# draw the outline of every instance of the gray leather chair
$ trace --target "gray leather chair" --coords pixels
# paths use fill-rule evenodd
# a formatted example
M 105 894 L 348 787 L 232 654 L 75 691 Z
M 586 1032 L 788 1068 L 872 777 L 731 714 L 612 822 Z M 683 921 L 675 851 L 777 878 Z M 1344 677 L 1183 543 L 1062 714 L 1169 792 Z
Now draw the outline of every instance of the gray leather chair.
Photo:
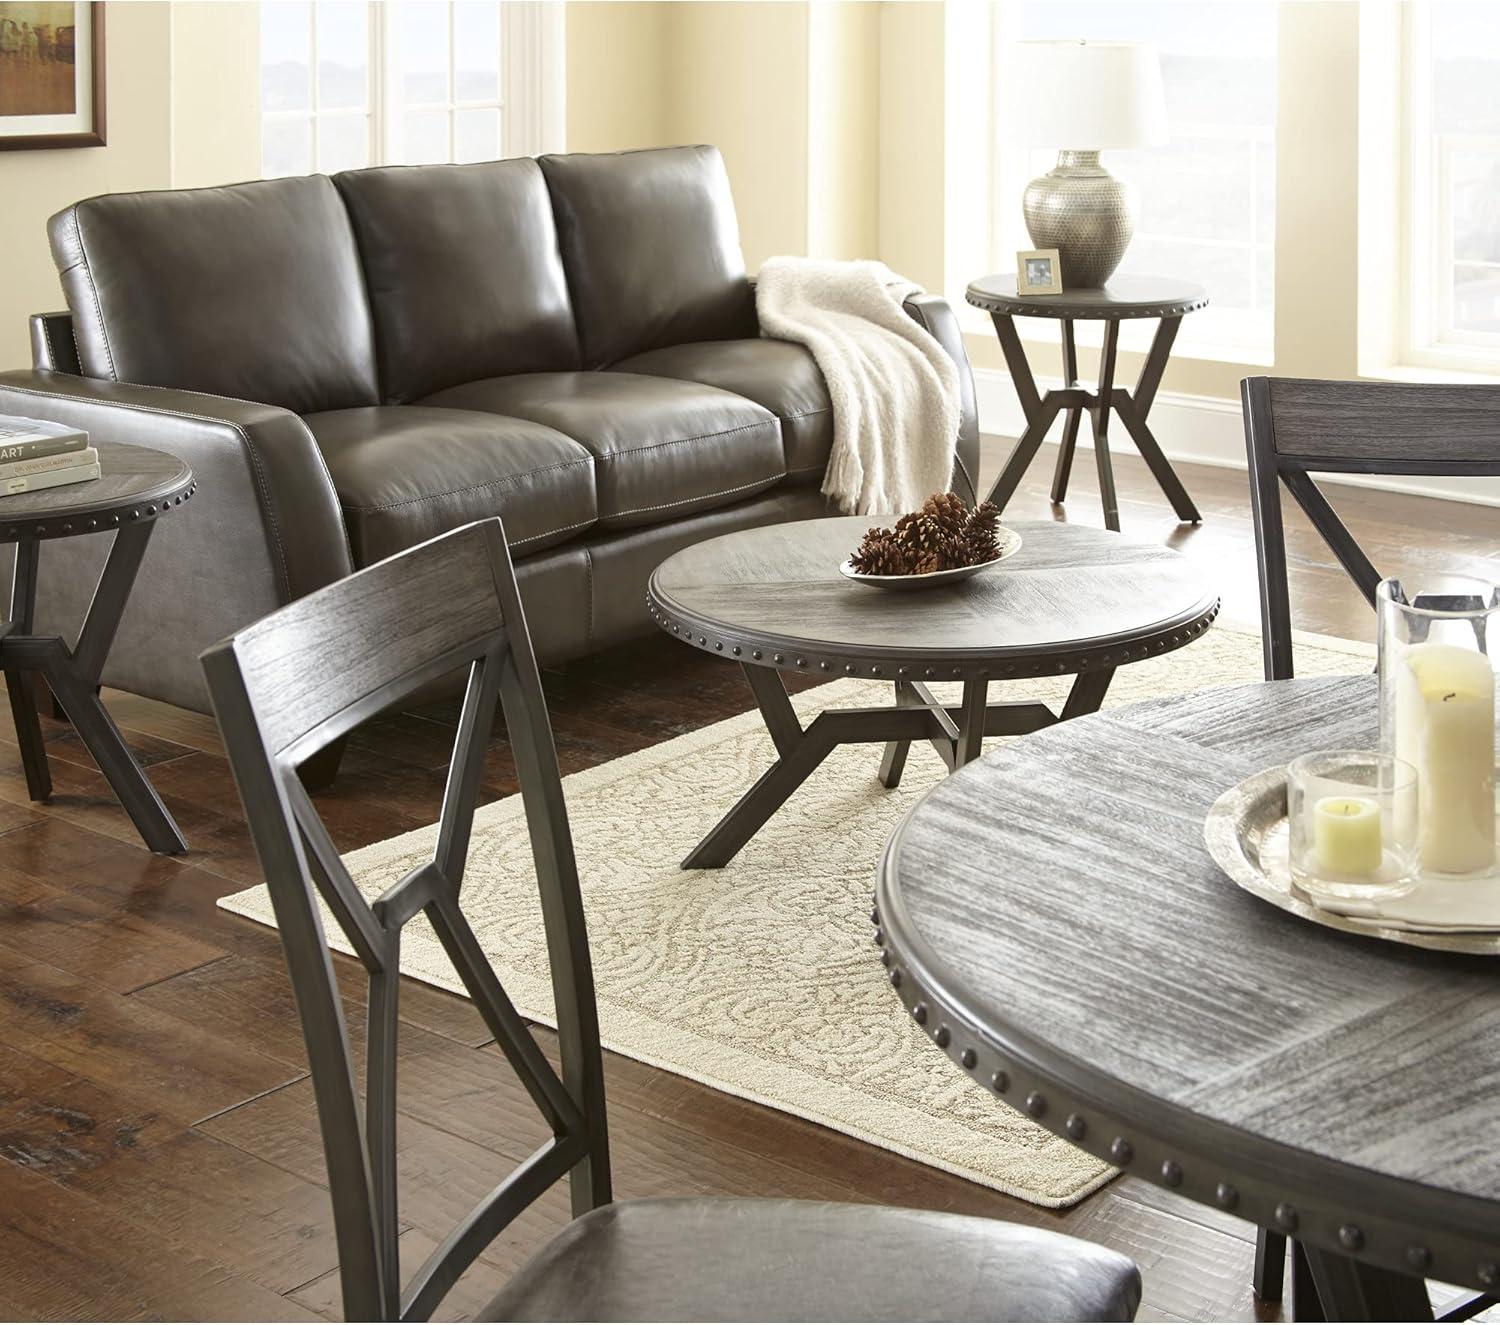
M 111 195 L 80 202 L 51 219 L 50 234 L 70 312 L 33 317 L 34 370 L 0 373 L 0 409 L 84 426 L 97 439 L 155 445 L 186 458 L 200 479 L 198 499 L 154 539 L 103 678 L 107 684 L 206 712 L 198 652 L 235 629 L 385 556 L 480 517 L 504 516 L 542 662 L 557 663 L 651 631 L 643 590 L 650 571 L 674 550 L 719 533 L 826 513 L 819 490 L 831 442 L 830 398 L 810 355 L 795 344 L 760 338 L 727 176 L 717 150 L 701 146 L 605 155 L 566 155 L 458 166 L 391 167 L 197 190 Z M 50 545 L 41 565 L 39 629 L 67 631 L 80 616 L 104 550 L 102 535 Z M 943 299 L 921 295 L 906 305 L 960 363 L 964 410 L 954 487 L 972 500 L 978 437 L 970 375 L 956 321 Z
M 442 535 L 306 597 L 207 651 L 202 663 L 272 900 L 305 1036 L 333 1200 L 345 1315 L 352 1319 L 427 1319 L 459 1276 L 510 1222 L 556 1182 L 569 1181 L 574 1219 L 512 1278 L 480 1318 L 529 1320 L 1130 1320 L 1140 1300 L 1140 1274 L 1125 1256 L 1060 1234 L 945 1213 L 798 1201 L 690 1198 L 612 1202 L 602 1059 L 585 921 L 562 788 L 540 683 L 504 533 L 493 519 Z M 496 1042 L 550 1126 L 551 1137 L 468 1214 L 405 1285 L 399 1280 L 396 1077 L 401 930 L 419 913 L 430 922 Z M 368 717 L 456 667 L 467 671 L 468 686 L 434 854 L 370 903 L 351 881 L 298 776 L 297 765 Z M 560 1069 L 554 1069 L 511 1003 L 462 910 L 461 891 L 477 791 L 498 698 L 514 757 L 532 846 L 557 1017 Z M 369 975 L 363 1102 L 318 909 L 321 895 Z

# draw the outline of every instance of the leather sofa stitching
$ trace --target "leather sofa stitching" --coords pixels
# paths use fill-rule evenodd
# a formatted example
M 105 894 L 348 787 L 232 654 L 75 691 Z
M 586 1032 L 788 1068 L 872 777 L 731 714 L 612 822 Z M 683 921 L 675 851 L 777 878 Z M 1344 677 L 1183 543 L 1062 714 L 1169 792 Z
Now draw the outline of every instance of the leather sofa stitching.
M 102 307 L 82 234 L 79 209 L 76 205 L 71 211 L 71 219 L 96 317 L 109 365 L 111 380 L 119 380 L 118 375 L 102 313 Z
M 832 406 L 792 414 L 781 415 L 782 421 L 790 421 L 830 413 Z
M 56 370 L 58 363 L 58 357 L 52 333 L 51 323 L 47 316 L 42 316 L 41 323 L 44 340 L 47 348 L 48 354 L 52 361 L 52 367 Z
M 601 518 L 606 520 L 634 514 L 663 510 L 687 504 L 735 494 L 753 488 L 770 486 L 780 481 L 785 477 L 784 473 L 768 479 L 757 480 L 746 484 L 716 492 L 703 494 L 666 503 L 613 512 Z
M 591 519 L 528 536 L 522 539 L 507 540 L 509 546 L 514 549 L 547 538 L 555 537 L 596 524 L 596 519 Z
M 823 472 L 826 468 L 826 463 L 822 463 L 814 465 L 802 467 L 797 469 L 787 471 L 785 477 L 791 477 L 808 473 Z
M 285 600 L 290 601 L 291 591 L 288 565 L 260 459 L 246 429 L 233 421 L 191 414 L 138 403 L 100 400 L 81 402 L 92 405 L 147 413 L 229 428 L 238 434 L 251 464 L 252 474 L 261 498 L 262 508 L 276 552 L 280 575 L 280 586 Z M 56 394 L 7 383 L 0 383 L 0 392 L 10 391 L 52 400 L 64 398 Z
M 381 505 L 371 506 L 358 506 L 342 503 L 345 510 L 363 514 L 377 513 L 493 487 L 511 485 L 531 477 L 579 465 L 592 464 L 594 457 L 590 456 L 546 466 L 516 474 L 501 476 L 491 480 L 437 493 L 425 494 Z
M 762 428 L 777 421 L 775 415 L 764 420 L 708 434 L 700 434 L 645 446 L 612 451 L 596 458 L 602 461 L 611 461 L 619 458 L 634 457 L 662 448 L 709 440 L 742 432 Z

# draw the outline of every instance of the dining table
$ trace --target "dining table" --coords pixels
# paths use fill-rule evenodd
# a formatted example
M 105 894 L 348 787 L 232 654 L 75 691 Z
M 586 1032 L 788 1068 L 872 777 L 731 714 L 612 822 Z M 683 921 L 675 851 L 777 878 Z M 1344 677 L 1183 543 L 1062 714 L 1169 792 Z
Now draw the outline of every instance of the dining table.
M 1303 678 L 1205 691 L 1101 712 L 1025 736 L 939 782 L 905 817 L 887 845 L 876 882 L 875 939 L 894 990 L 925 1035 L 997 1099 L 1122 1171 L 1291 1239 L 1294 1251 L 1293 1309 L 1297 1319 L 1432 1319 L 1426 1279 L 1487 1293 L 1500 1287 L 1500 964 L 1494 956 L 1419 948 L 1321 926 L 1242 890 L 1214 862 L 1205 843 L 1205 817 L 1224 790 L 1310 750 L 1374 748 L 1378 729 L 1377 679 L 1370 675 Z

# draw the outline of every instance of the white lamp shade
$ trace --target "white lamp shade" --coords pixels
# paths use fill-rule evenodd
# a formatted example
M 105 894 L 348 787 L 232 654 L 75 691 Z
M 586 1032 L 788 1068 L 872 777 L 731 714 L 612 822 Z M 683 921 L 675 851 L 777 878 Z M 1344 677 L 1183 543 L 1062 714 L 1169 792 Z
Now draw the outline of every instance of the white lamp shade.
M 1012 121 L 1026 144 L 1063 150 L 1092 150 L 1145 147 L 1165 142 L 1168 134 L 1159 56 L 1154 46 L 1134 43 L 1098 43 L 1072 40 L 1016 43 L 1009 102 Z

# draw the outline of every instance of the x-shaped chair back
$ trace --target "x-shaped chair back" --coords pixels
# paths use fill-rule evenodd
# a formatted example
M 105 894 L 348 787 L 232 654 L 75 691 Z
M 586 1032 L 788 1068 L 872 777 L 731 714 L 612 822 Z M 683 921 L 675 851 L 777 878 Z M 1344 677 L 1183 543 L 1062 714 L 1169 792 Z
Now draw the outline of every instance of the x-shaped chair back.
M 1500 476 L 1500 385 L 1445 385 L 1325 381 L 1254 377 L 1241 383 L 1259 576 L 1265 674 L 1269 681 L 1293 676 L 1292 639 L 1285 544 L 1279 484 L 1285 486 L 1372 606 L 1381 576 L 1312 479 L 1312 474 Z
M 333 1201 L 345 1314 L 350 1319 L 426 1319 L 461 1273 L 509 1222 L 562 1177 L 569 1177 L 575 1216 L 611 1199 L 603 1082 L 592 974 L 570 832 L 543 693 L 501 524 L 492 518 L 427 542 L 292 603 L 207 651 L 201 660 L 274 908 L 308 1051 Z M 426 915 L 494 1038 L 552 1130 L 553 1137 L 480 1202 L 404 1286 L 399 1281 L 396 1161 L 396 1065 L 401 932 L 418 913 Z M 415 690 L 465 667 L 469 678 L 448 775 L 435 854 L 368 903 L 352 880 L 295 771 L 304 760 Z M 482 766 L 499 698 L 513 752 L 533 851 L 556 1004 L 563 1073 L 554 1071 L 503 988 L 461 909 L 460 894 Z M 364 1100 L 362 1105 L 335 975 L 320 916 L 321 897 L 368 974 L 369 993 Z

